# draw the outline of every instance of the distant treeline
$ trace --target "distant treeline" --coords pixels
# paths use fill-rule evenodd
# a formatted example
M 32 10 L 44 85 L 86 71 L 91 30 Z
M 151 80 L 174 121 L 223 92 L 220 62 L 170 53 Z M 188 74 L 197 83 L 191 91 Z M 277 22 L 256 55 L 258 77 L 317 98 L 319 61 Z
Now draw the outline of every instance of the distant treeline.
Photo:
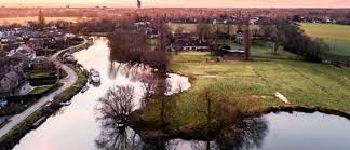
M 308 60 L 314 62 L 322 62 L 322 57 L 321 57 L 324 52 L 329 50 L 328 45 L 321 39 L 314 39 L 307 36 L 304 31 L 300 29 L 299 25 L 289 21 L 287 18 L 275 18 L 271 25 L 260 26 L 264 33 L 264 40 L 270 41 L 274 43 L 273 50 L 276 54 L 279 48 L 279 46 L 283 46 L 284 50 L 291 52 L 300 56 L 304 57 Z

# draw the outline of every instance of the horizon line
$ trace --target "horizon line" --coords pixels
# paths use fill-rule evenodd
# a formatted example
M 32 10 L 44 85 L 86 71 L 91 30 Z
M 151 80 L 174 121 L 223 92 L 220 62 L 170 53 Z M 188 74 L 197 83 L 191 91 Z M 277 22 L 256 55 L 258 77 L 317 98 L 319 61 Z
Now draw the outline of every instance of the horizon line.
M 5 6 L 4 8 L 0 8 L 1 9 L 45 9 L 98 9 L 102 10 L 107 9 L 136 9 L 140 10 L 155 9 L 350 9 L 350 7 L 298 7 L 300 8 L 294 7 L 148 7 L 139 9 L 135 7 L 111 7 L 103 8 L 100 6 L 106 6 L 104 5 L 94 5 L 86 7 L 72 7 L 66 8 L 66 5 L 57 7 L 58 6 L 52 7 L 33 6 L 27 7 L 16 7 L 10 6 L 12 7 L 6 7 L 6 5 L 2 5 L 0 6 Z M 101 8 L 96 8 L 94 7 L 98 6 Z

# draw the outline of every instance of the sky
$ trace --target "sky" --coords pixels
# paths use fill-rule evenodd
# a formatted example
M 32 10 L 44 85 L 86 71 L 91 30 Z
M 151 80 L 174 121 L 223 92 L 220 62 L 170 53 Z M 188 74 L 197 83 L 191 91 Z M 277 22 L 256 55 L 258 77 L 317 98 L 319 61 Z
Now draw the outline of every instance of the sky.
M 158 8 L 162 7 L 167 8 L 350 8 L 350 0 L 143 0 L 143 8 Z M 67 5 L 71 5 L 73 7 L 91 7 L 97 5 L 105 5 L 109 7 L 120 8 L 136 8 L 136 0 L 0 0 L 0 4 L 7 5 L 13 7 L 20 7 L 27 6 L 32 7 L 36 6 L 45 7 L 58 7 Z

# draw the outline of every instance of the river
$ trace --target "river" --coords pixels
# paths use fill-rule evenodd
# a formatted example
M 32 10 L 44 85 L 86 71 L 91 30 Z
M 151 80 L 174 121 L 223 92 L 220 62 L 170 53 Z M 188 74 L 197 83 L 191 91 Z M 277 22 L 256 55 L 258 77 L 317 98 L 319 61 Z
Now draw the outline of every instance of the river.
M 137 94 L 135 99 L 139 99 L 143 96 L 144 90 L 141 83 L 133 77 L 139 70 L 130 68 L 109 60 L 109 47 L 106 39 L 101 38 L 96 40 L 92 46 L 85 50 L 75 53 L 75 55 L 79 61 L 86 69 L 94 68 L 100 72 L 102 84 L 98 86 L 91 86 L 88 92 L 78 94 L 72 98 L 71 105 L 62 108 L 55 114 L 50 117 L 41 125 L 37 129 L 33 130 L 20 140 L 18 145 L 14 146 L 14 150 L 97 150 L 96 140 L 107 129 L 103 129 L 97 120 L 100 115 L 96 108 L 100 105 L 98 99 L 104 96 L 109 88 L 114 85 L 124 85 L 129 84 L 133 85 Z M 350 121 L 335 115 L 330 115 L 317 112 L 311 113 L 296 112 L 290 113 L 282 112 L 265 114 L 262 118 L 258 118 L 246 121 L 247 126 L 244 134 L 238 136 L 234 134 L 229 134 L 225 137 L 219 138 L 212 141 L 188 140 L 182 139 L 173 139 L 165 142 L 167 150 L 199 150 L 208 148 L 206 144 L 210 144 L 210 149 L 220 149 L 224 146 L 229 149 L 276 150 L 292 150 L 296 149 L 321 150 L 335 149 L 340 150 L 348 150 L 350 147 Z M 167 93 L 169 95 L 176 92 L 178 86 L 181 85 L 180 90 L 187 90 L 190 86 L 188 79 L 175 74 L 168 74 L 170 78 L 169 83 L 171 87 Z M 136 137 L 139 145 L 134 149 L 141 149 L 146 146 L 138 136 L 134 136 L 133 129 L 127 128 L 127 137 Z M 139 101 L 135 100 L 133 103 L 136 108 L 140 106 Z
M 64 150 L 75 149 L 88 150 L 96 149 L 94 141 L 100 133 L 100 126 L 97 120 L 99 116 L 97 109 L 99 103 L 98 99 L 104 96 L 110 87 L 116 85 L 124 85 L 128 84 L 134 86 L 136 100 L 132 102 L 137 109 L 140 105 L 138 100 L 144 95 L 144 85 L 133 77 L 138 72 L 143 70 L 137 69 L 131 69 L 125 65 L 109 61 L 109 52 L 108 41 L 102 37 L 95 40 L 93 45 L 86 50 L 83 50 L 74 54 L 82 66 L 87 69 L 94 68 L 100 72 L 101 80 L 101 84 L 98 86 L 91 86 L 88 92 L 78 94 L 71 99 L 71 105 L 64 107 L 51 117 L 46 120 L 43 124 L 36 129 L 32 131 L 22 138 L 14 150 Z M 190 86 L 188 79 L 175 74 L 167 74 L 171 78 L 166 81 L 173 85 L 166 94 L 176 93 L 178 92 L 176 87 L 181 86 L 181 90 L 187 90 Z

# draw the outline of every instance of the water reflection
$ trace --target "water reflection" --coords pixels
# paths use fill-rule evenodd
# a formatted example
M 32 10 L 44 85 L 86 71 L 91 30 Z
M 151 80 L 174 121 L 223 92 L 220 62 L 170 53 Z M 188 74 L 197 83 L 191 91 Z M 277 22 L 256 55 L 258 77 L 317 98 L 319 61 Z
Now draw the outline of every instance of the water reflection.
M 267 121 L 262 118 L 254 118 L 250 119 L 247 119 L 243 121 L 241 125 L 238 126 L 240 127 L 233 126 L 229 128 L 223 130 L 219 135 L 217 139 L 217 142 L 220 148 L 221 149 L 242 150 L 259 149 L 262 147 L 265 136 L 266 137 L 268 130 L 268 126 L 266 122 Z
M 235 125 L 221 129 L 220 133 L 212 140 L 189 140 L 177 138 L 178 139 L 165 139 L 160 137 L 159 139 L 147 140 L 141 138 L 131 130 L 123 133 L 128 135 L 125 137 L 136 137 L 131 140 L 124 140 L 124 143 L 131 145 L 136 142 L 139 145 L 134 145 L 134 149 L 139 150 L 193 150 L 275 150 L 285 149 L 290 150 L 298 149 L 319 150 L 327 150 L 331 149 L 344 150 L 348 150 L 349 146 L 347 143 L 350 139 L 350 123 L 347 119 L 334 115 L 330 115 L 317 112 L 311 113 L 296 112 L 290 113 L 283 112 L 281 113 L 269 113 L 260 118 L 248 119 L 244 120 L 241 125 Z M 110 138 L 107 140 L 115 140 Z
M 96 144 L 99 148 L 108 150 L 117 149 L 123 149 L 127 150 L 131 149 L 138 150 L 220 150 L 242 150 L 259 149 L 262 147 L 264 139 L 267 134 L 267 126 L 266 122 L 262 119 L 252 119 L 245 121 L 245 125 L 240 128 L 235 126 L 231 126 L 222 130 L 215 140 L 209 140 L 205 141 L 201 140 L 170 139 L 167 139 L 160 137 L 158 139 L 146 140 L 148 139 L 143 140 L 140 136 L 135 133 L 133 129 L 127 126 L 123 125 L 118 125 L 105 120 L 105 123 L 102 130 L 101 134 L 96 141 Z
M 96 145 L 98 149 L 113 150 L 140 150 L 142 149 L 142 145 L 144 145 L 141 139 L 130 127 L 126 126 L 111 127 L 113 125 L 109 123 L 105 123 L 107 124 L 104 124 L 104 130 L 102 130 L 100 135 L 99 136 L 95 141 Z
M 210 141 L 192 140 L 174 139 L 167 142 L 169 146 L 168 145 L 168 150 L 214 150 L 218 149 L 217 145 L 215 141 Z
M 205 141 L 197 140 L 167 139 L 160 134 L 154 139 L 142 139 L 132 128 L 128 127 L 130 119 L 130 115 L 133 108 L 132 103 L 134 92 L 132 86 L 126 85 L 124 86 L 114 86 L 108 90 L 106 95 L 100 99 L 102 105 L 99 110 L 102 114 L 102 116 L 99 120 L 102 130 L 99 137 L 97 138 L 95 142 L 98 148 L 107 150 L 118 149 L 123 149 L 127 150 L 131 149 L 140 150 L 144 149 L 149 150 L 206 150 L 227 149 L 242 150 L 259 148 L 262 146 L 262 142 L 265 137 L 268 128 L 265 120 L 261 118 L 255 118 L 243 120 L 239 123 L 227 126 L 218 130 L 220 132 L 216 135 L 211 135 L 209 136 L 216 137 L 215 140 L 209 140 L 211 137 L 199 137 L 202 139 L 209 139 Z M 146 130 L 140 132 L 150 132 Z
M 128 64 L 121 64 L 114 60 L 110 60 L 109 67 L 109 78 L 111 79 L 115 79 L 119 76 L 123 76 L 127 78 L 130 78 L 131 81 L 139 81 L 144 82 L 145 78 L 151 76 L 155 76 L 152 69 L 146 66 L 142 65 L 134 65 L 132 66 Z M 175 73 L 167 73 L 166 83 L 166 87 L 167 87 L 165 95 L 170 95 L 178 93 L 185 91 L 189 89 L 191 85 L 188 78 Z

